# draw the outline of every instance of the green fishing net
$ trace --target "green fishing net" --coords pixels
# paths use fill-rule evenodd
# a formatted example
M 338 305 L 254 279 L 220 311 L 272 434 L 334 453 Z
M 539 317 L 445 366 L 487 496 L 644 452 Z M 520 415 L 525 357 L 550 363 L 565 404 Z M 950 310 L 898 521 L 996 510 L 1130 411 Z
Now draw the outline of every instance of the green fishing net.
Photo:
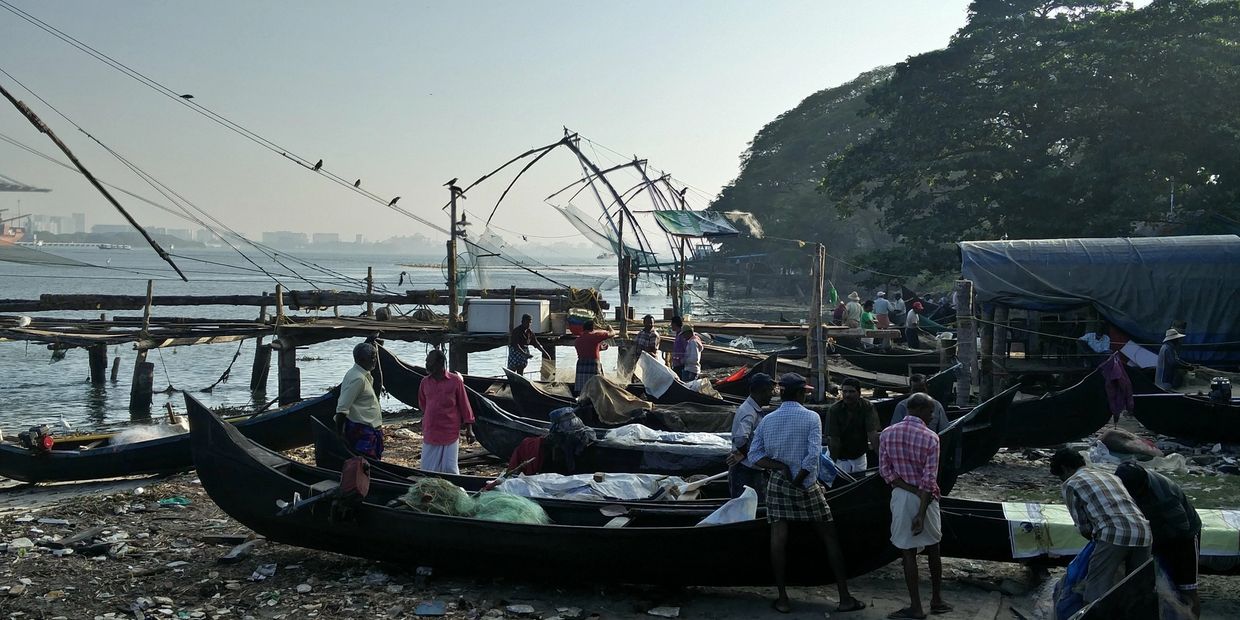
M 484 520 L 531 524 L 550 524 L 550 519 L 542 507 L 528 498 L 500 491 L 490 491 L 479 494 L 476 499 L 476 508 L 475 517 Z
M 449 481 L 437 478 L 420 478 L 411 482 L 408 491 L 400 498 L 402 503 L 412 510 L 424 513 L 475 518 L 492 521 L 532 524 L 547 524 L 551 521 L 541 506 L 527 498 L 500 491 L 490 491 L 471 496 L 462 489 Z

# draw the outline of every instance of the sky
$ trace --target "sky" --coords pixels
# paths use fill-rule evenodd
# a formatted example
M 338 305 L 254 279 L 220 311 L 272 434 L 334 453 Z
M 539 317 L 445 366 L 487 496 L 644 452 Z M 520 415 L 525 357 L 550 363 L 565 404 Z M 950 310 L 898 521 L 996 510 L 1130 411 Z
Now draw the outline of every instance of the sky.
M 690 205 L 702 209 L 739 171 L 739 158 L 758 129 L 818 90 L 843 83 L 872 68 L 945 46 L 966 20 L 967 0 L 807 1 L 686 0 L 675 2 L 422 2 L 218 1 L 213 2 L 0 0 L 0 67 L 107 146 L 218 219 L 248 236 L 271 230 L 362 234 L 373 240 L 399 235 L 442 235 L 243 138 L 53 37 L 4 8 L 7 2 L 288 150 L 386 198 L 400 196 L 399 206 L 446 227 L 446 180 L 472 181 L 528 149 L 558 141 L 567 127 L 583 135 L 582 149 L 603 168 L 637 157 L 691 186 Z M 0 193 L 0 208 L 55 214 L 86 213 L 88 224 L 121 222 L 119 215 L 80 177 L 0 141 L 0 174 L 53 191 L 46 194 Z M 568 151 L 555 152 L 524 176 L 498 209 L 492 223 L 504 234 L 548 242 L 581 238 L 543 199 L 583 175 Z M 166 202 L 121 162 L 2 73 L 0 83 L 33 108 L 98 177 L 141 194 Z M 56 149 L 6 102 L 0 99 L 0 133 L 49 154 Z M 513 174 L 505 174 L 470 191 L 464 205 L 471 219 L 486 219 Z M 123 195 L 122 202 L 146 226 L 199 228 Z M 595 216 L 601 212 L 591 196 L 582 193 L 572 204 Z

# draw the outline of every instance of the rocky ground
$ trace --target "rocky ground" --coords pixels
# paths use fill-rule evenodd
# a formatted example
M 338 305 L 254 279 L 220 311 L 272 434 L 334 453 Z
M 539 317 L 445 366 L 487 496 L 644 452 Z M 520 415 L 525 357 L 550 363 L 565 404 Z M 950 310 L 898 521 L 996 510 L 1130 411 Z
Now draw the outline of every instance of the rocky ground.
M 299 618 L 637 618 L 664 617 L 733 619 L 782 616 L 770 609 L 771 588 L 663 588 L 592 586 L 588 582 L 540 583 L 511 579 L 479 581 L 462 575 L 418 575 L 418 571 L 258 540 L 214 506 L 192 473 L 160 479 L 134 479 L 77 485 L 19 486 L 0 490 L 0 543 L 7 543 L 0 568 L 0 614 L 12 618 L 208 618 L 229 620 Z M 1060 570 L 1051 570 L 1048 582 L 1018 565 L 951 559 L 945 561 L 945 596 L 957 609 L 943 618 L 996 618 L 1045 617 L 1040 601 Z M 955 495 L 988 499 L 1056 501 L 1058 485 L 1047 470 L 1047 450 L 1002 452 L 991 464 L 960 478 Z M 853 592 L 870 607 L 859 613 L 834 614 L 835 588 L 793 588 L 794 618 L 881 618 L 907 603 L 900 568 L 895 563 L 852 582 Z M 1203 508 L 1240 503 L 1234 476 L 1214 471 L 1229 455 L 1205 445 L 1197 450 L 1210 457 L 1178 477 Z M 1240 618 L 1240 577 L 1202 577 L 1205 618 Z M 388 460 L 415 465 L 420 454 L 419 422 L 405 417 L 388 427 Z M 472 473 L 494 474 L 501 469 L 496 463 L 475 457 L 465 469 Z M 719 562 L 766 562 L 766 558 L 732 558 L 721 548 Z M 651 550 L 654 563 L 676 550 Z M 292 452 L 296 458 L 312 459 L 309 448 Z M 230 558 L 240 544 L 246 551 Z

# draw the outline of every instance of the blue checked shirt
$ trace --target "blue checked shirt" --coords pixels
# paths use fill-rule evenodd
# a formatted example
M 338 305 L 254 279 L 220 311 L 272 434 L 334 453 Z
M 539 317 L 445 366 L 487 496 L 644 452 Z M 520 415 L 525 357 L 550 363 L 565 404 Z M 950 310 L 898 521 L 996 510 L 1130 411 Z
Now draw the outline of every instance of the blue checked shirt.
M 809 473 L 802 485 L 808 488 L 816 483 L 820 455 L 822 451 L 822 440 L 821 421 L 818 414 L 795 402 L 785 402 L 774 411 L 766 415 L 758 422 L 745 463 L 752 466 L 765 457 L 787 465 L 794 477 L 803 469 Z

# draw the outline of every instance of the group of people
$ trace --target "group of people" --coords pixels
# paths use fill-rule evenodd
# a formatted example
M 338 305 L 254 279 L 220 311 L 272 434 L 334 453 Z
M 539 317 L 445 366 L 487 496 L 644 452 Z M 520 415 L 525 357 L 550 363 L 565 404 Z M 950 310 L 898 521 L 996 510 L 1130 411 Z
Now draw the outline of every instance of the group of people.
M 895 293 L 892 299 L 888 301 L 886 291 L 878 291 L 873 299 L 863 300 L 857 292 L 853 291 L 844 299 L 840 299 L 832 314 L 833 325 L 869 330 L 894 328 L 901 329 L 907 345 L 912 348 L 920 348 L 920 327 L 924 306 L 919 300 L 907 305 L 901 293 Z

